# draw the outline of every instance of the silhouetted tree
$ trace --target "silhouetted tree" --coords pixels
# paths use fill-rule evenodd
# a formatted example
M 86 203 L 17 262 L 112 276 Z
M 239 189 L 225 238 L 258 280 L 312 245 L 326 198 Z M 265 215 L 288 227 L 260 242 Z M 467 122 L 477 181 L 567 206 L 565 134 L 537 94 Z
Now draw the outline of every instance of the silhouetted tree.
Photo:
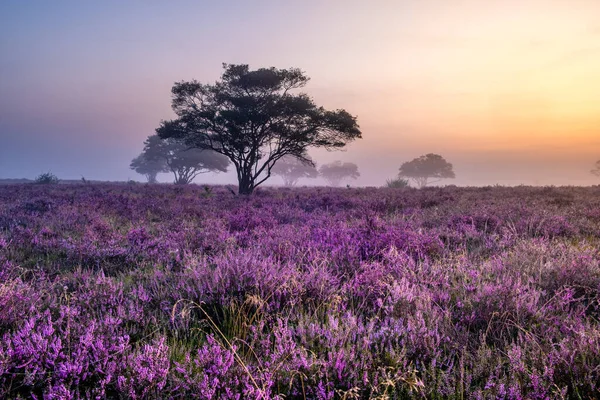
M 420 188 L 426 187 L 428 184 L 448 178 L 455 178 L 452 164 L 447 162 L 442 156 L 432 153 L 413 159 L 412 161 L 403 163 L 399 170 L 399 177 L 412 179 L 416 184 Z M 429 179 L 435 179 L 433 181 Z
M 600 177 L 600 160 L 598 160 L 595 164 L 594 168 L 590 171 L 593 174 L 599 177 Z
M 269 178 L 276 162 L 286 155 L 292 155 L 307 162 L 312 163 L 306 156 L 306 149 L 311 146 L 329 149 L 343 148 L 348 142 L 361 137 L 361 132 L 354 117 L 344 110 L 329 111 L 317 106 L 309 96 L 303 93 L 291 93 L 296 89 L 304 87 L 309 79 L 301 70 L 294 68 L 289 69 L 263 68 L 251 71 L 248 65 L 233 65 L 223 64 L 224 71 L 220 80 L 213 84 L 202 84 L 196 81 L 174 83 L 172 90 L 172 107 L 178 118 L 170 121 L 162 121 L 157 133 L 162 138 L 181 138 L 190 146 L 201 149 L 209 149 L 228 157 L 236 168 L 239 194 L 250 194 L 258 186 Z
M 211 150 L 203 150 L 195 148 L 190 149 L 187 145 L 180 140 L 172 138 L 166 139 L 162 139 L 156 135 L 150 135 L 144 143 L 144 149 L 141 155 L 149 163 L 154 162 L 158 164 L 163 163 L 164 167 L 163 172 L 172 172 L 174 176 L 174 183 L 179 184 L 189 184 L 198 174 L 209 172 L 226 172 L 229 161 L 226 157 Z
M 318 176 L 318 172 L 314 164 L 290 155 L 286 155 L 279 160 L 272 168 L 272 174 L 282 176 L 285 186 L 295 186 L 299 179 L 304 178 L 315 178 Z
M 319 168 L 319 173 L 328 184 L 332 186 L 339 186 L 342 181 L 348 179 L 356 179 L 360 176 L 357 165 L 349 162 L 343 163 L 340 161 L 336 161 L 331 163 L 323 165 Z
M 131 161 L 130 168 L 136 172 L 146 177 L 148 183 L 157 183 L 157 175 L 162 172 L 168 172 L 165 160 L 162 158 L 149 159 L 144 151 Z

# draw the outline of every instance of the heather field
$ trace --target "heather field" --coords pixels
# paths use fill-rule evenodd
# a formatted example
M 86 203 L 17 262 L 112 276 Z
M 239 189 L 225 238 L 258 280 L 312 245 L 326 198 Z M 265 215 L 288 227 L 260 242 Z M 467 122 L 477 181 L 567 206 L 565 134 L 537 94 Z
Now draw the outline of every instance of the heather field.
M 516 188 L 336 189 L 323 188 L 261 189 L 251 196 L 233 196 L 226 188 L 193 186 L 72 184 L 68 185 L 1 185 L 0 191 L 0 398 L 73 399 L 84 398 L 173 399 L 393 399 L 416 398 L 443 399 L 598 399 L 600 375 L 600 187 Z

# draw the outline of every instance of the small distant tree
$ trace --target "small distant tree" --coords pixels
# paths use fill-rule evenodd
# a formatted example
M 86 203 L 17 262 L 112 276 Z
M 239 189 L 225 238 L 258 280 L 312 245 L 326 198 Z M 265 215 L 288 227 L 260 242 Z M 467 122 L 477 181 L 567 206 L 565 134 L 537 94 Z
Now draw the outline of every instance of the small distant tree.
M 299 69 L 260 68 L 252 71 L 247 64 L 233 65 L 223 64 L 224 71 L 220 80 L 213 84 L 203 84 L 196 81 L 178 82 L 172 87 L 172 108 L 178 118 L 171 121 L 163 121 L 156 131 L 161 138 L 181 138 L 191 147 L 212 150 L 225 156 L 234 164 L 237 173 L 239 194 L 251 194 L 254 189 L 270 177 L 274 166 L 283 156 L 291 155 L 304 160 L 307 148 L 314 147 L 337 149 L 362 136 L 355 117 L 344 110 L 327 110 L 317 105 L 307 94 L 294 92 L 305 86 L 310 79 Z
M 294 156 L 288 155 L 281 158 L 272 168 L 272 174 L 277 175 L 282 177 L 285 186 L 291 187 L 296 185 L 301 178 L 315 178 L 318 176 L 318 172 L 312 160 L 306 156 L 306 159 L 300 159 Z
M 172 172 L 174 176 L 174 183 L 179 184 L 186 184 L 191 183 L 196 176 L 202 173 L 211 172 L 226 172 L 229 162 L 227 158 L 222 155 L 210 150 L 203 150 L 195 148 L 190 148 L 180 140 L 172 138 L 162 139 L 156 135 L 150 135 L 144 143 L 144 149 L 141 155 L 148 163 L 164 163 L 164 172 Z
M 450 179 L 455 178 L 452 164 L 447 162 L 442 156 L 430 153 L 414 159 L 411 161 L 403 163 L 399 170 L 399 177 L 413 180 L 420 189 L 431 183 L 437 182 L 443 179 Z
M 145 152 L 143 152 L 131 161 L 130 168 L 136 172 L 146 177 L 148 183 L 157 183 L 157 175 L 162 172 L 169 172 L 164 158 L 149 159 Z
M 59 180 L 57 176 L 50 172 L 46 172 L 39 175 L 35 178 L 34 182 L 37 184 L 58 184 Z
M 599 160 L 595 163 L 594 167 L 590 172 L 595 175 L 599 177 L 600 177 L 600 160 Z
M 408 179 L 398 177 L 393 179 L 388 179 L 386 182 L 386 187 L 391 188 L 402 188 L 409 187 L 409 183 Z
M 360 175 L 358 171 L 358 167 L 356 164 L 348 162 L 344 163 L 340 161 L 334 161 L 334 162 L 327 164 L 322 165 L 319 169 L 319 173 L 322 178 L 331 186 L 339 186 L 341 182 L 347 179 L 357 179 Z

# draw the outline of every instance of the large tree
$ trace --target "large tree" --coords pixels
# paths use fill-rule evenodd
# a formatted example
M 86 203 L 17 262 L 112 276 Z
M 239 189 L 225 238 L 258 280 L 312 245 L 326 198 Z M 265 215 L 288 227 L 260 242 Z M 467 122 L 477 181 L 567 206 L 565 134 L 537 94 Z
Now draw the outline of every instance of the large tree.
M 148 183 L 157 183 L 157 175 L 162 172 L 166 172 L 166 164 L 164 159 L 149 159 L 144 152 L 143 152 L 131 161 L 130 168 L 136 172 L 146 177 Z
M 358 171 L 358 167 L 356 164 L 348 162 L 343 163 L 340 161 L 334 161 L 334 162 L 327 164 L 322 165 L 319 169 L 319 173 L 327 183 L 331 186 L 339 186 L 343 180 L 350 179 L 356 179 L 361 175 Z
M 447 162 L 442 156 L 430 153 L 416 158 L 411 161 L 403 163 L 399 170 L 399 178 L 408 178 L 414 181 L 417 187 L 421 188 L 425 187 L 429 184 L 448 178 L 455 178 L 452 164 Z
M 195 148 L 190 149 L 183 141 L 174 138 L 162 139 L 156 135 L 150 135 L 144 143 L 144 150 L 140 156 L 149 162 L 161 163 L 164 167 L 163 172 L 172 172 L 174 176 L 174 183 L 179 184 L 186 184 L 191 183 L 196 176 L 202 173 L 211 172 L 226 172 L 229 161 L 226 157 L 211 150 L 203 150 Z
M 595 175 L 599 177 L 600 177 L 600 160 L 599 160 L 595 163 L 594 167 L 590 172 Z
M 309 162 L 291 155 L 286 155 L 279 160 L 272 168 L 272 174 L 277 175 L 282 177 L 285 186 L 295 186 L 300 178 L 315 178 L 318 176 L 318 172 L 313 162 Z
M 209 149 L 228 157 L 236 168 L 240 194 L 250 194 L 259 185 L 268 179 L 276 162 L 286 155 L 291 155 L 308 163 L 313 163 L 306 156 L 306 149 L 311 146 L 332 149 L 342 148 L 349 142 L 362 136 L 355 118 L 344 110 L 330 111 L 316 105 L 309 96 L 295 91 L 305 86 L 309 79 L 301 70 L 294 68 L 289 69 L 263 68 L 251 71 L 248 65 L 233 65 L 223 64 L 224 70 L 220 80 L 212 84 L 204 84 L 194 81 L 175 83 L 172 89 L 172 108 L 177 116 L 176 120 L 162 121 L 157 133 L 162 138 L 180 138 L 190 146 L 201 149 Z

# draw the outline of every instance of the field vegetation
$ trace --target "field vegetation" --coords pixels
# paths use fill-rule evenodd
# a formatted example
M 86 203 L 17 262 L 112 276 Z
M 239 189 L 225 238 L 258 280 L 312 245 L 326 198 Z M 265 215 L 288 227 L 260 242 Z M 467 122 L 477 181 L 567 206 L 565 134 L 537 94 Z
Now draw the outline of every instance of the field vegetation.
M 107 185 L 89 183 L 64 185 L 4 185 L 0 191 L 0 398 L 75 399 L 79 398 L 176 399 L 355 399 L 359 398 L 506 399 L 596 398 L 600 383 L 600 187 L 378 188 L 260 188 L 251 196 L 235 196 L 225 187 L 205 188 L 193 185 Z

